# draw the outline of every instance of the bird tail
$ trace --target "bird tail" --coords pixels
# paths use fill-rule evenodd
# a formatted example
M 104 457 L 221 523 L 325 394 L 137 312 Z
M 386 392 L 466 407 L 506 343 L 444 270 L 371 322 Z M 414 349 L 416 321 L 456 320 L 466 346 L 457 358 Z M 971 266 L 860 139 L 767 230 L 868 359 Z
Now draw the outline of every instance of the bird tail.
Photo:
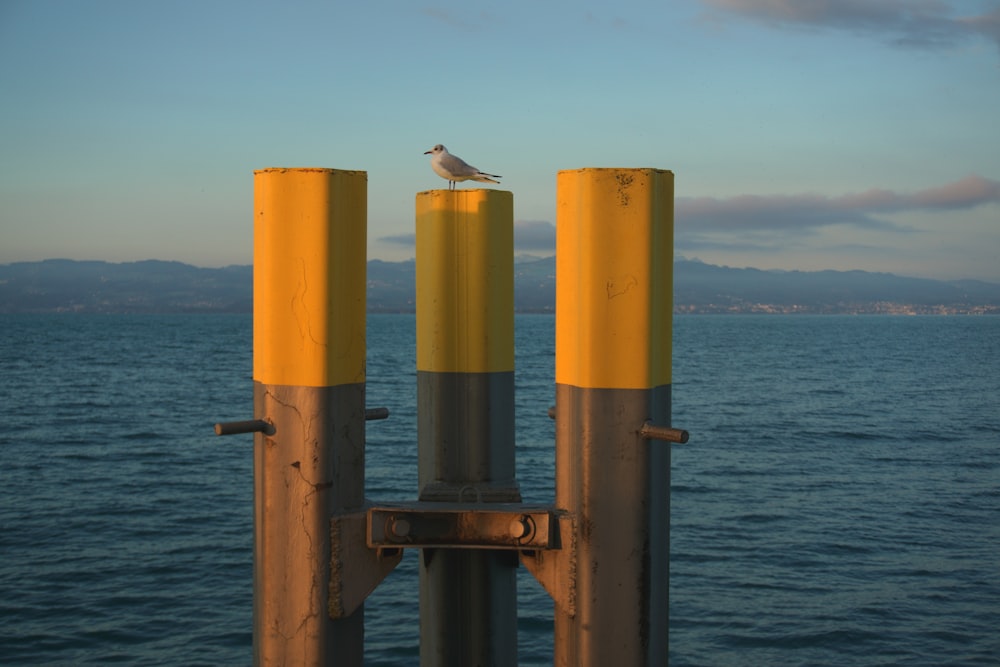
M 474 178 L 475 181 L 480 182 L 488 182 L 498 184 L 501 182 L 492 179 L 498 179 L 503 177 L 497 175 L 487 174 L 482 172 L 478 172 Z

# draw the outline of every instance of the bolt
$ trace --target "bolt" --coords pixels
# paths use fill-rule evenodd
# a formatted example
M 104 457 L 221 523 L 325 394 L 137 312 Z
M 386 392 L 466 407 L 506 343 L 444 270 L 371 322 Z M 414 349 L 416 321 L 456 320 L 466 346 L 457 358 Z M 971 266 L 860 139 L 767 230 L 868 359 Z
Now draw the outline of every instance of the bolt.
M 390 532 L 397 537 L 404 538 L 408 536 L 411 528 L 409 521 L 404 518 L 399 518 L 393 517 L 390 521 Z
M 533 523 L 530 517 L 526 515 L 522 515 L 521 517 L 511 520 L 509 527 L 509 534 L 515 539 L 520 540 L 528 538 L 533 531 Z

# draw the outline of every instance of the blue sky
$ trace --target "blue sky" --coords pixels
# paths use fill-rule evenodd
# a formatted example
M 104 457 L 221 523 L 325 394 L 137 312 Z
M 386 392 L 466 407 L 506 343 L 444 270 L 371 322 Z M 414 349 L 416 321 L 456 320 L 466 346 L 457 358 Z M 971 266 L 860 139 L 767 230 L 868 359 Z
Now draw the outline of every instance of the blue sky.
M 504 175 L 502 188 L 514 192 L 517 252 L 552 255 L 556 173 L 583 167 L 657 167 L 676 172 L 676 254 L 717 264 L 786 269 L 859 269 L 948 279 L 969 277 L 1000 282 L 1000 0 L 675 0 L 456 2 L 336 2 L 3 0 L 0 17 L 0 263 L 59 257 L 124 261 L 154 258 L 211 266 L 252 262 L 252 172 L 263 167 L 327 167 L 368 171 L 369 257 L 396 260 L 413 257 L 414 193 L 447 185 L 432 172 L 425 151 L 438 142 L 485 171 Z

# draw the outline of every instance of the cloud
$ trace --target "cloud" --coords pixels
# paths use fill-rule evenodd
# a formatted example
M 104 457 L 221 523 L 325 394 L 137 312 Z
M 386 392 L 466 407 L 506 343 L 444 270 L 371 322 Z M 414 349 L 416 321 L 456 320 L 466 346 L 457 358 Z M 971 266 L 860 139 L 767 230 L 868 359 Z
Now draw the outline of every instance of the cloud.
M 555 224 L 547 221 L 520 221 L 514 223 L 514 242 L 515 250 L 522 252 L 536 252 L 541 251 L 554 252 L 555 248 L 556 234 Z
M 1000 47 L 1000 7 L 982 15 L 965 17 L 955 16 L 952 3 L 941 0 L 814 0 L 807 2 L 800 0 L 701 0 L 716 15 L 736 15 L 751 20 L 778 26 L 788 26 L 843 30 L 881 36 L 891 43 L 909 48 L 930 49 L 951 48 L 970 38 L 985 37 Z
M 895 214 L 913 212 L 953 211 L 1000 203 L 1000 183 L 974 174 L 954 182 L 910 192 L 897 192 L 885 189 L 874 189 L 834 196 L 809 193 L 761 195 L 746 194 L 723 198 L 711 197 L 678 197 L 675 202 L 676 238 L 678 247 L 686 249 L 722 249 L 738 244 L 742 249 L 756 248 L 761 251 L 788 247 L 791 243 L 817 234 L 825 228 L 847 225 L 860 229 L 913 234 L 913 229 L 887 218 Z M 554 253 L 557 228 L 549 221 L 527 220 L 514 222 L 514 246 L 517 253 Z M 378 237 L 379 242 L 409 248 L 415 247 L 415 233 L 403 233 Z
M 962 22 L 972 31 L 977 33 L 992 41 L 1000 48 L 1000 7 L 997 8 L 983 15 L 969 18 L 959 19 Z
M 430 7 L 419 9 L 419 13 L 426 17 L 465 32 L 476 32 L 494 21 L 493 15 L 483 10 L 476 16 L 471 16 L 469 12 L 462 14 L 450 8 Z
M 465 30 L 473 29 L 471 25 L 457 16 L 451 11 L 445 9 L 434 7 L 429 7 L 419 10 L 419 13 L 434 20 L 439 21 L 453 27 Z
M 600 26 L 607 26 L 617 31 L 620 31 L 629 29 L 629 23 L 624 19 L 618 16 L 611 19 L 606 19 L 598 16 L 588 10 L 584 15 L 584 20 L 589 24 Z
M 728 198 L 678 198 L 674 207 L 678 229 L 705 231 L 739 231 L 751 233 L 786 231 L 806 232 L 821 227 L 846 224 L 868 228 L 902 230 L 899 226 L 878 216 L 911 211 L 934 211 L 968 209 L 983 205 L 1000 203 L 1000 182 L 973 175 L 951 183 L 910 193 L 899 193 L 883 189 L 872 189 L 862 192 L 832 197 L 814 194 L 774 195 L 740 195 Z
M 415 233 L 406 233 L 402 234 L 389 235 L 378 237 L 377 241 L 393 245 L 398 245 L 411 248 L 415 248 Z
M 553 223 L 546 221 L 515 221 L 514 226 L 514 247 L 516 252 L 554 252 L 555 246 L 555 227 Z M 411 248 L 415 247 L 415 233 L 404 233 L 392 235 L 381 236 L 377 240 L 384 243 Z

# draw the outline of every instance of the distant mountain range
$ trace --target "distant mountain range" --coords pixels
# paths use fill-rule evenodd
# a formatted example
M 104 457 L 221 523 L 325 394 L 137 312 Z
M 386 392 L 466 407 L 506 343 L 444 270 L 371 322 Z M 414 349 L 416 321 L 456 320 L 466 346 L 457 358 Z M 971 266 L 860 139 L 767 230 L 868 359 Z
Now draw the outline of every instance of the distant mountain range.
M 674 308 L 677 313 L 745 313 L 749 312 L 954 314 L 963 313 L 1000 313 L 1000 284 L 972 280 L 946 281 L 901 277 L 893 274 L 856 271 L 765 271 L 756 269 L 721 267 L 694 260 L 676 259 L 674 266 Z M 0 313 L 51 312 L 111 313 L 140 312 L 157 313 L 250 312 L 252 308 L 252 266 L 201 268 L 177 262 L 147 261 L 120 263 L 55 259 L 0 265 Z M 411 312 L 415 309 L 414 261 L 390 262 L 371 260 L 367 268 L 367 303 L 370 312 Z M 555 312 L 555 258 L 521 258 L 515 265 L 515 308 L 521 312 Z

